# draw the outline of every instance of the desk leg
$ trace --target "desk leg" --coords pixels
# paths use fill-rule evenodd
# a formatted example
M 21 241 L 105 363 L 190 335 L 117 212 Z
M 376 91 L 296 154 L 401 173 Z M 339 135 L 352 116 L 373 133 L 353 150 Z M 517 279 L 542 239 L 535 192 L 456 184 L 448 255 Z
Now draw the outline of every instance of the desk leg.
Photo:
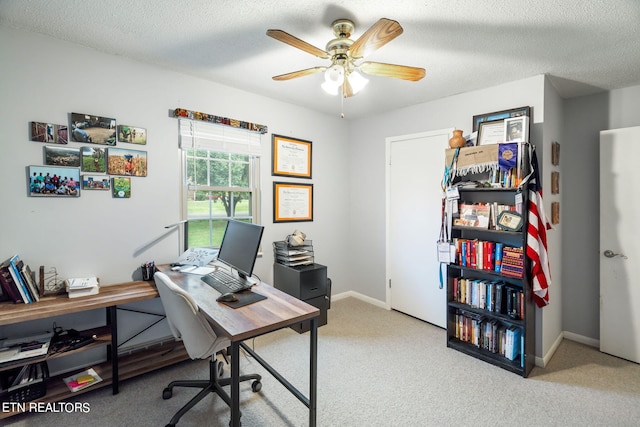
M 313 317 L 310 322 L 310 385 L 309 408 L 309 427 L 316 427 L 317 405 L 317 337 L 318 317 Z
M 238 427 L 241 425 L 240 420 L 239 393 L 240 395 L 239 376 L 239 369 L 240 361 L 239 352 L 240 342 L 232 342 L 231 345 L 231 407 L 231 420 L 230 425 L 233 427 Z
M 118 360 L 118 353 L 117 320 L 117 306 L 107 307 L 107 324 L 110 325 L 111 333 L 111 343 L 108 357 L 111 361 L 112 365 L 112 392 L 114 395 L 119 393 L 119 383 Z

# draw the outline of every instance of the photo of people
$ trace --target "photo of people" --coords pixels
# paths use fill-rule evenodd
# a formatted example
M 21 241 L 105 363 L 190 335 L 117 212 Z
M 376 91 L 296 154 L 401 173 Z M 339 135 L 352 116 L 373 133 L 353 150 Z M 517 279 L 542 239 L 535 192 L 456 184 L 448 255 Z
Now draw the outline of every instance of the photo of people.
M 81 167 L 83 172 L 106 173 L 106 148 L 96 148 L 88 146 L 81 147 Z
M 31 140 L 37 142 L 61 144 L 68 144 L 68 135 L 67 126 L 48 123 L 35 122 L 31 122 Z
M 146 133 L 146 129 L 127 125 L 117 125 L 117 132 L 118 142 L 121 142 L 137 144 L 146 145 L 146 141 L 147 137 Z
M 82 189 L 91 190 L 110 190 L 110 180 L 108 176 L 104 175 L 100 176 L 90 175 L 83 175 L 82 180 Z
M 138 176 L 143 177 L 147 175 L 147 151 L 132 150 L 117 148 L 109 148 L 107 153 L 108 161 L 108 174 L 113 175 Z
M 27 166 L 29 195 L 37 197 L 78 197 L 80 193 L 80 168 L 49 166 Z

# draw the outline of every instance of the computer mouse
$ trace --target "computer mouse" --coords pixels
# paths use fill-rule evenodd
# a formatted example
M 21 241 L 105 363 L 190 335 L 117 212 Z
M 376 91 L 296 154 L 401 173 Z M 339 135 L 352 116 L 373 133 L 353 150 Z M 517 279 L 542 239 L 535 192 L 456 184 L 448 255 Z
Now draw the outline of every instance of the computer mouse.
M 218 302 L 234 302 L 238 301 L 238 300 L 237 296 L 233 293 L 229 292 L 230 293 L 225 293 L 219 296 L 217 299 Z

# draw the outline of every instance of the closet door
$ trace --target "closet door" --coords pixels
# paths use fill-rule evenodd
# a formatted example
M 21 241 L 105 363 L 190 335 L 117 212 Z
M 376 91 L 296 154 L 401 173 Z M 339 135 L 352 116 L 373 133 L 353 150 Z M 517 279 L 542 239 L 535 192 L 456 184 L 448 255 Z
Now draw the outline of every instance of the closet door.
M 640 175 L 635 164 L 640 155 L 640 127 L 633 127 L 600 132 L 600 351 L 635 362 L 640 364 L 640 287 L 638 283 L 640 276 L 640 241 L 637 237 L 638 222 L 640 218 Z
M 444 156 L 451 130 L 430 132 L 387 138 L 387 284 L 388 288 L 387 297 L 391 308 L 442 327 L 446 325 L 446 286 L 440 287 L 440 265 L 437 259 L 436 242 L 439 236 L 441 212 L 441 184 L 444 167 Z M 443 267 L 443 279 L 446 283 L 446 272 Z

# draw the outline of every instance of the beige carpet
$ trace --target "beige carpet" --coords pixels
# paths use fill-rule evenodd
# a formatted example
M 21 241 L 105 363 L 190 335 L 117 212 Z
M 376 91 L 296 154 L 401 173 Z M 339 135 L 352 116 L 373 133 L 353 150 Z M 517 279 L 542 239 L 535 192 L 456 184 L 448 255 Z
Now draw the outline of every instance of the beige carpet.
M 640 421 L 640 365 L 603 354 L 596 349 L 565 340 L 545 369 L 535 367 L 528 380 L 447 348 L 444 330 L 394 311 L 387 311 L 353 298 L 333 302 L 329 315 L 329 324 L 319 329 L 318 426 L 637 426 Z M 25 414 L 2 421 L 8 426 L 164 426 L 175 412 L 194 394 L 193 390 L 175 389 L 172 400 L 163 401 L 162 388 L 173 379 L 190 379 L 206 376 L 206 361 L 185 363 L 123 382 L 118 395 L 111 395 L 109 387 L 79 396 L 79 402 L 88 403 L 90 412 Z M 241 401 L 243 426 L 308 426 L 308 413 L 305 407 L 254 361 L 243 356 L 242 371 L 263 373 L 263 390 L 258 394 L 251 392 L 248 384 L 242 385 Z M 308 334 L 301 335 L 287 329 L 255 339 L 253 344 L 258 352 L 305 393 L 308 386 Z M 184 416 L 178 426 L 228 426 L 230 410 L 214 395 L 200 403 Z

